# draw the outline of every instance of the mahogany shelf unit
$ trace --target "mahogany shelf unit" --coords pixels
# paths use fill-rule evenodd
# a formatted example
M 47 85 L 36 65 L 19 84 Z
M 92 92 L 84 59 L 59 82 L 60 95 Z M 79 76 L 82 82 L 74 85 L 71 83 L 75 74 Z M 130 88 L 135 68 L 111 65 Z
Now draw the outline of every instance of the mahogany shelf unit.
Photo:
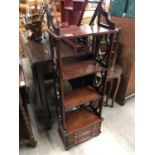
M 50 47 L 52 62 L 52 68 L 54 79 L 55 100 L 57 109 L 58 129 L 61 138 L 66 150 L 89 139 L 100 134 L 101 123 L 102 119 L 102 111 L 107 77 L 107 73 L 109 69 L 110 62 L 110 58 L 112 53 L 113 47 L 114 36 L 117 32 L 117 28 L 106 27 L 99 23 L 90 25 L 81 25 L 79 26 L 75 25 L 64 27 L 59 26 L 61 25 L 56 25 L 54 15 L 47 11 L 48 27 L 49 39 Z M 66 39 L 81 38 L 84 37 L 91 37 L 92 42 L 90 47 L 93 51 L 84 53 L 92 56 L 86 59 L 74 62 L 75 61 L 65 64 L 63 60 L 62 53 L 61 42 Z M 105 57 L 103 56 L 99 48 L 102 37 L 106 38 L 107 48 Z M 65 93 L 64 87 L 64 83 L 66 80 L 71 83 L 73 89 Z M 101 73 L 102 79 L 101 85 L 98 85 L 95 80 L 98 72 Z M 76 88 L 73 85 L 72 80 L 76 81 L 80 87 Z M 79 81 L 82 77 L 82 87 Z M 102 85 L 102 92 L 99 91 Z

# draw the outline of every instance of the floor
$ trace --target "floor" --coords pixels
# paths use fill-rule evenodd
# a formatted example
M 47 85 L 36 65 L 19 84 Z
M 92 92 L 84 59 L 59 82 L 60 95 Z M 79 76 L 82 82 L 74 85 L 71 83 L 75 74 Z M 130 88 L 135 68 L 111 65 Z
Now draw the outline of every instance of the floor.
M 103 154 L 108 155 L 134 155 L 135 145 L 135 134 L 134 136 L 135 130 L 135 116 L 134 118 L 135 101 L 134 97 L 130 99 L 129 99 L 126 104 L 125 106 L 121 106 L 116 103 L 115 102 L 114 108 L 106 107 L 103 108 L 103 111 L 102 116 L 104 117 L 104 121 L 102 123 L 101 129 L 101 133 L 100 135 L 89 140 L 81 144 L 74 147 L 67 151 L 65 151 L 57 130 L 58 129 L 57 124 L 53 116 L 52 124 L 52 128 L 48 131 L 43 130 L 36 119 L 31 104 L 28 105 L 29 114 L 31 119 L 32 127 L 35 139 L 37 141 L 37 145 L 35 148 L 31 148 L 26 146 L 21 146 L 19 150 L 19 154 L 22 155 L 77 155 L 92 155 L 96 154 L 103 155 Z

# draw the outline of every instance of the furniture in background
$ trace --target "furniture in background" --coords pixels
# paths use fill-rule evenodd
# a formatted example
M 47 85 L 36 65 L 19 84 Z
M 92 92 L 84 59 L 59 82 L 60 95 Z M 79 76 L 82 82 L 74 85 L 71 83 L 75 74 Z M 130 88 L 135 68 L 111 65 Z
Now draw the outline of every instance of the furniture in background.
M 107 81 L 106 95 L 107 93 L 105 104 L 105 106 L 108 106 L 113 107 L 114 105 L 115 100 L 116 96 L 119 86 L 121 78 L 122 73 L 123 71 L 122 72 L 122 67 L 120 65 L 116 64 L 117 54 L 118 56 L 118 51 L 119 41 L 121 33 L 121 28 L 119 27 L 117 27 L 118 31 L 115 35 L 114 38 L 114 40 L 112 52 L 110 59 L 110 66 L 108 72 L 107 79 L 106 83 Z M 104 51 L 108 50 L 107 49 L 106 43 L 106 39 L 104 38 L 103 38 L 100 45 L 100 49 L 101 53 L 105 54 L 104 53 Z M 101 78 L 101 74 L 99 73 L 97 75 L 97 79 L 95 79 L 99 81 L 103 80 Z M 111 105 L 108 104 L 108 101 L 111 95 L 112 99 Z M 115 85 L 114 83 L 115 81 Z M 113 92 L 112 90 L 113 88 Z
M 135 18 L 135 0 L 115 0 L 110 2 L 110 12 L 112 20 L 113 21 L 115 22 L 117 26 L 121 27 L 122 33 L 121 31 L 120 41 L 120 45 L 118 51 L 118 55 L 117 60 L 116 62 L 122 66 L 123 70 L 122 78 L 120 84 L 120 88 L 119 86 L 117 97 L 116 95 L 116 100 L 120 105 L 124 105 L 126 100 L 131 97 L 134 96 L 135 90 Z
M 61 3 L 61 16 L 62 14 L 61 19 L 62 23 L 65 23 L 63 24 L 68 26 L 72 25 L 76 25 L 79 26 L 81 23 L 82 18 L 86 7 L 87 5 L 87 1 L 89 0 L 83 0 L 79 1 L 75 0 L 62 0 Z M 65 42 L 77 51 L 88 51 L 89 47 L 85 45 L 83 45 L 79 42 L 81 41 L 76 39 L 76 38 L 74 39 L 65 39 Z
M 24 78 L 24 74 L 22 69 L 20 65 L 19 74 L 19 144 L 21 145 L 25 144 L 31 146 L 31 147 L 35 147 L 37 144 L 37 143 L 34 138 L 32 131 L 31 124 L 27 108 L 27 102 L 26 98 L 28 97 L 26 94 L 27 94 L 26 89 L 27 91 L 26 87 L 26 83 Z M 26 96 L 25 98 L 25 94 Z
M 111 94 L 112 97 L 112 101 L 110 106 L 113 107 L 114 105 L 115 99 L 117 94 L 121 79 L 121 76 L 123 72 L 122 67 L 120 65 L 116 64 L 116 61 L 118 53 L 118 49 L 120 42 L 119 43 L 121 32 L 121 28 L 118 28 L 118 32 L 115 36 L 113 49 L 111 59 L 110 68 L 108 72 L 107 82 L 109 82 L 109 90 L 107 92 L 107 97 L 105 106 L 109 105 L 108 104 L 108 100 L 110 96 Z M 112 96 L 111 93 L 111 92 L 113 88 L 113 90 L 112 94 L 113 92 Z M 115 85 L 113 85 L 113 84 L 115 80 Z
M 122 67 L 120 65 L 116 64 L 114 64 L 113 69 L 109 68 L 108 75 L 107 75 L 106 94 L 107 95 L 104 101 L 105 102 L 104 106 L 107 106 L 114 107 L 114 104 L 115 100 L 118 90 L 120 83 L 122 72 Z M 102 73 L 97 73 L 97 79 L 96 79 L 100 84 L 101 79 L 102 81 L 101 74 Z M 110 96 L 112 99 L 110 106 L 109 103 L 108 103 Z
M 30 66 L 31 70 L 32 68 L 33 80 L 34 80 L 31 90 L 31 97 L 34 103 L 35 101 L 36 105 L 36 106 L 41 108 L 44 114 L 44 125 L 46 129 L 49 129 L 51 127 L 51 123 L 50 122 L 51 116 L 49 112 L 49 107 L 47 99 L 47 94 L 45 82 L 53 79 L 52 69 L 52 65 L 51 60 L 52 62 L 49 44 L 49 38 L 46 33 L 46 39 L 42 40 L 41 42 L 37 42 L 28 38 L 27 33 L 28 35 L 27 31 L 24 32 L 20 32 L 21 40 L 25 53 L 26 57 L 27 56 Z M 72 51 L 72 48 L 63 42 L 61 43 L 62 44 L 61 46 L 63 50 L 62 55 L 63 58 L 68 57 L 70 57 L 69 61 L 73 55 L 77 56 L 78 59 L 78 53 Z M 52 82 L 51 84 L 51 89 L 52 87 Z M 85 54 L 82 55 L 85 56 Z M 36 100 L 37 98 L 37 102 Z
M 109 69 L 110 59 L 112 53 L 114 37 L 114 34 L 118 32 L 118 30 L 109 26 L 105 28 L 103 24 L 88 25 L 60 27 L 59 25 L 55 25 L 54 21 L 54 16 L 49 13 L 47 14 L 48 22 L 48 29 L 50 45 L 51 54 L 52 62 L 52 68 L 54 79 L 54 83 L 56 103 L 57 108 L 58 128 L 59 133 L 65 147 L 65 149 L 68 149 L 99 134 L 101 125 L 102 115 L 103 102 L 106 84 L 107 78 L 107 73 Z M 75 56 L 71 57 L 72 62 L 66 62 L 62 57 L 62 53 L 61 42 L 66 39 L 78 38 L 85 37 L 90 37 L 91 35 L 92 39 L 92 53 L 87 53 L 87 58 L 81 60 L 75 61 Z M 104 56 L 100 54 L 99 49 L 99 43 L 102 37 L 106 38 L 107 47 L 106 53 Z M 66 80 L 72 83 L 72 90 L 65 93 L 64 87 L 64 83 Z M 102 78 L 102 82 L 99 86 L 95 81 L 96 73 L 101 72 Z M 99 91 L 102 85 L 102 92 Z M 73 85 L 75 81 L 76 85 Z M 81 53 L 81 57 L 83 56 Z
M 78 1 L 76 0 L 62 0 L 61 3 L 61 16 L 62 14 L 61 19 L 62 23 L 66 23 L 68 25 L 80 25 L 81 19 L 83 15 L 85 7 L 86 7 L 85 0 Z
M 44 128 L 46 129 L 50 129 L 51 127 L 50 121 L 50 117 L 47 99 L 46 96 L 46 90 L 44 82 L 50 78 L 51 78 L 52 74 L 52 70 L 50 66 L 50 58 L 49 45 L 48 38 L 45 39 L 40 42 L 37 42 L 28 38 L 27 31 L 23 32 L 20 32 L 21 37 L 21 41 L 26 55 L 27 56 L 32 70 L 33 78 L 34 82 L 31 95 L 32 100 L 36 102 L 43 112 L 44 116 Z
M 118 54 L 116 62 L 120 65 L 122 66 L 123 72 L 120 84 L 116 98 L 116 100 L 120 105 L 124 105 L 127 99 L 128 99 L 133 96 L 134 96 L 135 92 L 135 19 L 131 18 L 123 17 L 118 17 L 112 16 L 112 21 L 114 21 L 115 22 L 117 26 L 121 27 L 120 45 L 118 49 Z
M 109 87 L 107 91 L 107 95 L 106 102 L 105 106 L 109 105 L 108 102 L 110 95 L 112 96 L 111 107 L 115 107 L 114 106 L 115 99 L 118 91 L 118 89 L 120 85 L 121 78 L 122 72 L 123 74 L 122 67 L 120 65 L 116 64 L 115 65 L 113 70 L 109 70 L 107 78 L 107 82 L 109 83 Z M 115 86 L 114 84 L 113 86 L 115 80 L 116 82 Z M 112 89 L 114 89 L 114 92 L 112 92 Z M 112 95 L 110 94 L 113 93 Z M 108 84 L 107 85 L 108 87 Z

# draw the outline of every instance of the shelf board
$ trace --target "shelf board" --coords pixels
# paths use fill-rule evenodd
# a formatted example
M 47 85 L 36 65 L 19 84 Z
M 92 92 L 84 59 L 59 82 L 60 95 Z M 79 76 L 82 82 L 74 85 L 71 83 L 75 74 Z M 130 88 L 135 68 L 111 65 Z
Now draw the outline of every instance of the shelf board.
M 49 26 L 49 29 L 47 29 L 48 33 L 52 35 L 54 38 L 59 39 L 75 38 L 88 36 L 93 35 L 109 34 L 114 32 L 117 30 L 107 29 L 109 28 L 104 28 L 100 26 L 99 26 L 96 24 L 91 26 L 87 24 L 83 24 L 85 25 L 81 25 L 79 26 L 73 25 L 65 27 L 61 27 L 60 30 L 60 34 L 58 35 L 55 34 Z
M 66 115 L 66 127 L 69 135 L 70 134 L 71 134 L 81 129 L 82 128 L 84 128 L 88 126 L 101 121 L 101 120 L 94 112 L 90 110 L 85 107 L 86 108 L 81 108 L 75 111 L 68 112 Z
M 63 80 L 68 80 L 73 79 L 84 76 L 93 74 L 97 72 L 100 72 L 106 69 L 104 68 L 97 63 L 93 60 L 84 60 L 86 61 L 77 62 L 69 64 L 63 65 Z
M 86 103 L 89 103 L 87 102 L 91 101 L 101 98 L 101 96 L 94 88 L 90 87 L 86 86 L 88 87 L 84 87 L 73 90 L 68 92 L 64 94 L 64 106 L 65 110 L 67 110 L 79 105 Z

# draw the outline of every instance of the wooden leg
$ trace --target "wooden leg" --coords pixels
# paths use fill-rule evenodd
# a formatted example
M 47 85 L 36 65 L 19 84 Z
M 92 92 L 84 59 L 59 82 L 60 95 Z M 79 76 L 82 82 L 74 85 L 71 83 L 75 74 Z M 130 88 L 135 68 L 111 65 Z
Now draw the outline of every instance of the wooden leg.
M 33 139 L 35 138 L 32 138 L 32 140 L 31 138 L 27 144 L 27 146 L 32 147 L 36 147 L 37 143 L 38 142 Z
M 106 99 L 106 107 L 108 105 L 108 101 L 110 96 L 113 84 L 113 80 L 111 80 L 109 81 L 110 85 L 108 91 L 108 93 Z
M 45 129 L 50 129 L 51 127 L 50 122 L 50 118 L 49 109 L 46 96 L 46 92 L 45 87 L 43 75 L 41 70 L 41 66 L 37 65 L 39 66 L 36 66 L 37 70 L 37 75 L 39 87 L 41 102 L 44 110 L 45 120 Z
M 37 71 L 35 65 L 31 65 L 32 72 L 33 76 L 32 81 L 33 79 L 32 83 L 30 96 L 32 100 L 33 103 L 38 103 L 38 95 L 40 94 L 39 90 L 39 86 L 37 78 Z M 40 100 L 40 95 L 39 98 Z
M 114 104 L 117 93 L 119 86 L 121 78 L 122 77 L 118 77 L 117 80 L 116 88 L 113 96 L 112 101 L 111 107 L 114 107 Z
M 103 104 L 106 108 L 107 106 L 105 99 L 105 96 L 104 94 L 103 101 L 105 104 Z M 105 93 L 107 88 L 107 83 L 105 87 Z

